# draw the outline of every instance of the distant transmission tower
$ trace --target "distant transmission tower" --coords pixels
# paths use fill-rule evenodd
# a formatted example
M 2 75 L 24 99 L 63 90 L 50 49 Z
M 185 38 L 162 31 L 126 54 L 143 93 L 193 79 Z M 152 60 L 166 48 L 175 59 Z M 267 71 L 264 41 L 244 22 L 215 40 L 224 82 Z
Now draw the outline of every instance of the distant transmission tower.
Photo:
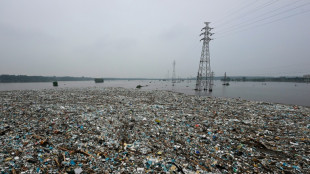
M 212 91 L 212 88 L 214 84 L 214 73 L 212 70 L 211 74 L 209 86 L 209 91 Z
M 173 64 L 173 72 L 172 79 L 172 83 L 176 83 L 176 79 L 175 66 L 176 63 L 174 59 Z
M 210 59 L 209 44 L 210 40 L 214 40 L 210 38 L 214 33 L 209 32 L 214 28 L 210 28 L 209 25 L 210 22 L 205 22 L 205 27 L 201 29 L 201 31 L 205 31 L 199 35 L 204 37 L 199 41 L 202 41 L 203 39 L 203 43 L 201 55 L 199 66 L 196 83 L 196 88 L 194 89 L 199 91 L 203 90 L 207 90 L 212 91 L 213 82 L 212 81 L 212 74 L 210 64 Z

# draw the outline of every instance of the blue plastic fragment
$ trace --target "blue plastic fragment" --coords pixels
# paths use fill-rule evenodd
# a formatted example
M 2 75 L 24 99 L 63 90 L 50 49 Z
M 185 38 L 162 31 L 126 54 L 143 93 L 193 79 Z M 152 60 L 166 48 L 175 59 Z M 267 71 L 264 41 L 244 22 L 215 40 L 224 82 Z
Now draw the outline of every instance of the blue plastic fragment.
M 72 159 L 70 162 L 70 166 L 71 165 L 75 166 L 76 164 Z
M 214 142 L 217 138 L 214 134 L 213 136 L 213 140 Z
M 147 170 L 148 169 L 150 168 L 150 164 L 148 163 L 146 163 Z
M 299 167 L 294 165 L 292 167 L 295 169 L 299 170 Z
M 173 165 L 169 163 L 167 166 L 167 169 L 170 169 L 172 166 Z

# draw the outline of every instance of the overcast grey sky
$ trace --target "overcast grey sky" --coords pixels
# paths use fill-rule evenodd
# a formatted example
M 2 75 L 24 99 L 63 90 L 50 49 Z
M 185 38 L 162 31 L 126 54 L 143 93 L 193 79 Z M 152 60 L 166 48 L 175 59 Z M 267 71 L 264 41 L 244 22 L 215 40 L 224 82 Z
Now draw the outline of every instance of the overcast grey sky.
M 0 74 L 62 76 L 117 77 L 137 77 L 166 78 L 169 70 L 171 77 L 173 60 L 176 60 L 176 75 L 182 77 L 194 77 L 197 73 L 200 57 L 202 44 L 199 35 L 205 21 L 209 21 L 214 33 L 214 40 L 210 42 L 211 66 L 216 76 L 222 76 L 226 71 L 228 75 L 266 76 L 299 75 L 310 74 L 310 0 L 304 0 L 144 0 L 26 0 L 22 1 L 8 0 L 0 0 Z

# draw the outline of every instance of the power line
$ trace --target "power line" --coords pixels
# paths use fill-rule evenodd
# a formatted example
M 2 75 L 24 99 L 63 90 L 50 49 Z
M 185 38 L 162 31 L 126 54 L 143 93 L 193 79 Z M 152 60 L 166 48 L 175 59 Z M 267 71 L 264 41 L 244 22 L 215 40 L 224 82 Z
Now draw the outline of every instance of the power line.
M 259 27 L 273 23 L 289 18 L 299 15 L 307 13 L 309 13 L 310 11 L 309 9 L 308 11 L 306 11 L 298 13 L 288 16 L 286 16 L 286 17 L 275 20 L 265 23 L 251 27 L 241 30 L 231 33 L 230 35 L 233 34 L 234 34 L 250 29 L 254 27 Z M 215 39 L 220 39 L 229 35 L 227 35 L 228 34 L 221 36 Z
M 250 28 L 262 26 L 276 22 L 289 18 L 299 15 L 310 12 L 310 10 L 306 11 L 305 11 L 297 13 L 281 18 L 268 22 L 257 25 L 254 25 L 254 26 L 239 30 L 238 29 L 236 30 L 225 32 L 223 32 L 227 34 L 222 34 L 222 36 L 224 36 L 231 33 L 236 33 L 246 30 L 250 29 Z M 248 25 L 247 26 L 251 25 L 264 20 L 274 17 L 280 14 L 279 12 L 278 14 L 259 20 L 256 21 L 251 23 Z M 224 37 L 217 37 L 217 39 L 222 38 Z M 309 5 L 310 3 L 306 3 Z M 298 9 L 296 8 L 298 7 L 294 8 L 294 9 Z M 283 13 L 282 11 L 281 15 Z M 301 7 L 300 5 L 299 7 Z
M 256 1 L 248 3 L 240 8 L 235 10 L 236 11 L 231 11 L 233 12 L 229 13 L 225 16 L 225 18 L 223 18 L 219 20 L 221 22 L 216 22 L 214 23 L 219 23 L 219 25 L 220 25 L 229 19 L 226 18 L 227 17 L 226 16 L 230 16 L 230 17 L 234 15 L 239 12 L 245 8 L 249 7 L 249 6 L 253 5 L 257 2 L 259 1 L 257 0 Z
M 225 27 L 226 28 L 227 28 L 227 29 L 221 32 L 218 33 L 225 33 L 229 31 L 231 31 L 232 28 L 234 28 L 242 26 L 250 25 L 252 24 L 260 21 L 265 19 L 267 18 L 264 18 L 260 19 L 260 17 L 263 17 L 269 14 L 271 14 L 288 6 L 290 6 L 298 2 L 301 2 L 299 1 L 295 1 L 292 3 L 290 3 L 283 6 L 274 10 L 268 11 L 268 12 L 258 16 L 254 18 L 255 19 L 259 19 L 257 20 L 253 22 L 253 19 L 245 20 L 247 21 L 244 21 L 238 24 L 234 25 L 229 28 Z M 281 14 L 288 12 L 289 11 L 285 11 L 281 12 L 275 15 L 269 16 L 268 15 L 267 19 L 278 15 Z M 304 5 L 306 5 L 304 4 L 300 6 L 298 6 L 298 8 Z M 293 9 L 288 9 L 291 10 L 295 10 Z M 247 24 L 248 23 L 250 24 Z
M 225 21 L 227 17 L 232 16 L 230 15 L 236 12 L 240 10 L 239 9 L 237 10 L 238 9 L 237 8 L 233 8 L 231 9 L 236 9 L 229 13 L 229 10 L 226 10 L 226 13 L 224 11 L 223 14 L 225 14 L 227 14 L 221 17 L 217 20 L 213 23 L 219 23 L 223 21 L 224 19 Z M 236 2 L 235 5 L 237 4 L 239 6 L 233 6 L 236 7 L 240 7 Z M 247 0 L 245 0 L 245 2 L 250 2 Z
M 238 26 L 238 27 L 242 26 L 246 26 L 245 27 L 256 23 L 259 22 L 263 21 L 267 19 L 273 18 L 274 17 L 288 12 L 294 10 L 305 6 L 310 5 L 310 2 L 309 2 L 305 4 L 302 4 L 302 5 L 289 9 L 289 11 L 286 10 L 281 12 L 274 15 L 269 16 L 255 21 L 250 22 L 252 23 L 247 24 L 243 24 Z M 232 31 L 227 31 L 225 32 L 221 32 L 224 33 L 230 32 Z
M 258 11 L 267 7 L 277 2 L 278 1 L 280 0 L 272 0 L 274 1 L 270 1 L 257 7 L 254 9 L 252 9 L 248 11 L 243 14 L 241 13 L 240 15 L 233 18 L 227 22 L 221 25 L 216 26 L 216 28 L 222 28 L 222 27 L 230 24 L 228 23 L 232 23 L 234 20 L 235 19 L 241 20 L 240 19 L 240 18 L 244 18 L 245 17 L 250 13 L 252 13 Z M 226 28 L 225 26 L 224 28 Z

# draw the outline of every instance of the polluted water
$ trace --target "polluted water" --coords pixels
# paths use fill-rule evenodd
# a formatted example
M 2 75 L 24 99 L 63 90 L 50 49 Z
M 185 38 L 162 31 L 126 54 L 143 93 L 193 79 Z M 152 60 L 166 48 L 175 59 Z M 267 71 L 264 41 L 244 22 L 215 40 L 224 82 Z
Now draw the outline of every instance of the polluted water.
M 136 89 L 88 87 L 84 88 L 7 91 L 1 91 L 0 120 L 0 168 L 1 174 L 19 173 L 64 173 L 73 174 L 96 173 L 309 173 L 310 169 L 310 131 L 310 109 L 306 107 L 289 105 L 202 96 L 192 96 L 166 91 L 144 91 Z

